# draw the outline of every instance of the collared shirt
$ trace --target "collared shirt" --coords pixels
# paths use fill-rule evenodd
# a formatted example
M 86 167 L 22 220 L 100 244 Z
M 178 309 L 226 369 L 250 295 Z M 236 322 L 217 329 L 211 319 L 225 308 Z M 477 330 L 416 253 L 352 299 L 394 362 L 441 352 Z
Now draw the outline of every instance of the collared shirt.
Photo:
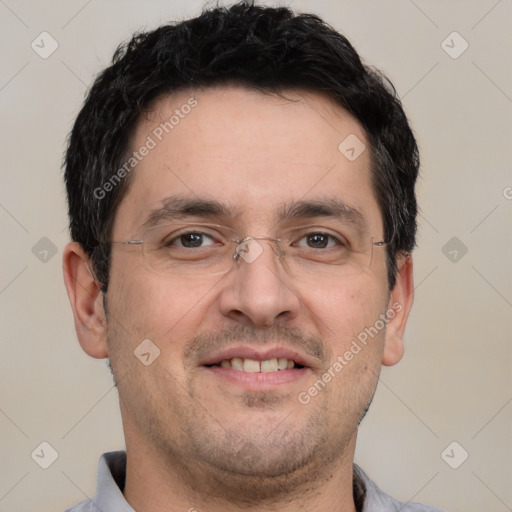
M 104 453 L 98 462 L 97 485 L 97 494 L 92 500 L 86 500 L 66 510 L 65 512 L 135 512 L 133 508 L 125 501 L 122 491 L 124 488 L 126 472 L 126 453 L 122 451 Z M 415 503 L 403 503 L 396 500 L 385 493 L 370 479 L 362 469 L 354 464 L 354 496 L 358 512 L 443 512 L 438 509 L 426 505 Z

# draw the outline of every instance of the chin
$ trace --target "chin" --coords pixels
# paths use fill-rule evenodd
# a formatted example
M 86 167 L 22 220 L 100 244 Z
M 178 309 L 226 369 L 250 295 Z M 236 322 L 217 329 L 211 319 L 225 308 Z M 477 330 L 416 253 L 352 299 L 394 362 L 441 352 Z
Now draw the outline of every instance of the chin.
M 329 472 L 333 463 L 346 446 L 338 446 L 334 449 L 327 448 L 325 440 L 305 429 L 301 432 L 293 432 L 289 434 L 280 433 L 278 438 L 269 434 L 265 438 L 252 436 L 252 441 L 247 440 L 248 436 L 239 434 L 225 437 L 220 444 L 213 444 L 210 437 L 208 445 L 196 446 L 196 461 L 201 458 L 203 471 L 216 481 L 214 495 L 246 505 L 257 502 L 261 505 L 267 499 L 273 502 L 281 496 L 289 500 L 293 492 L 303 492 L 309 481 L 313 485 L 313 474 L 315 479 L 324 472 Z

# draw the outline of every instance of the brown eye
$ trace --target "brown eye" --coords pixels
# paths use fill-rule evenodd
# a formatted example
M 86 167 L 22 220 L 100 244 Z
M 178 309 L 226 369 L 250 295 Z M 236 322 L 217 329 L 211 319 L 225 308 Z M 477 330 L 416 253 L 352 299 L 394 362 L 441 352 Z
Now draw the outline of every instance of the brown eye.
M 164 242 L 162 245 L 167 247 L 171 246 L 175 246 L 187 248 L 198 248 L 211 245 L 215 245 L 215 242 L 212 236 L 199 232 L 191 232 L 187 233 L 184 233 L 169 239 L 169 240 Z
M 333 247 L 340 244 L 339 240 L 337 240 L 334 236 L 327 233 L 315 232 L 317 233 L 310 233 L 302 237 L 296 244 L 299 247 L 303 247 L 315 249 L 324 249 Z
M 307 235 L 307 243 L 309 247 L 316 248 L 326 248 L 328 245 L 329 241 L 329 237 L 328 235 L 320 234 L 315 234 L 311 235 Z
M 181 235 L 179 239 L 181 243 L 184 247 L 200 247 L 203 241 L 203 237 L 204 235 L 197 233 L 189 233 L 191 234 Z

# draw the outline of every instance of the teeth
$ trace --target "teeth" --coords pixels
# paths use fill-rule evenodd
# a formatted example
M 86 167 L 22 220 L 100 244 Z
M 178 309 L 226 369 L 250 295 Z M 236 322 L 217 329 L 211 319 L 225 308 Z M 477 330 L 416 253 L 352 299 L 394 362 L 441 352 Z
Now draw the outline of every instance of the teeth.
M 244 364 L 243 359 L 239 358 L 234 358 L 232 359 L 231 360 L 231 367 L 236 370 L 243 371 L 244 369 Z
M 261 362 L 261 371 L 264 372 L 274 372 L 278 370 L 278 364 L 277 359 L 269 359 L 271 360 L 266 360 Z
M 251 373 L 255 373 L 260 372 L 267 373 L 294 368 L 295 364 L 293 360 L 289 360 L 285 358 L 276 359 L 276 358 L 263 361 L 259 361 L 250 359 L 234 358 L 230 360 L 224 360 L 219 363 L 222 368 L 231 368 L 239 371 L 243 371 Z
M 248 359 L 244 359 L 243 367 L 243 371 L 248 372 L 255 373 L 260 372 L 261 368 L 260 367 L 260 362 L 255 360 Z
M 279 370 L 283 370 L 287 369 L 288 360 L 285 358 L 279 358 L 278 361 L 278 368 Z

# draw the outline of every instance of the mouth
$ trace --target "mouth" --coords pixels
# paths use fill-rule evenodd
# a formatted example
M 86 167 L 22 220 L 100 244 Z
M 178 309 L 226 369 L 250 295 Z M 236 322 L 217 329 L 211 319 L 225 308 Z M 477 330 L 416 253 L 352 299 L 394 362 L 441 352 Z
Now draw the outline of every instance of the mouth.
M 271 349 L 259 350 L 253 347 L 233 347 L 215 355 L 206 360 L 201 364 L 201 368 L 205 370 L 214 377 L 229 381 L 239 385 L 246 390 L 273 390 L 277 386 L 295 382 L 303 378 L 318 364 L 318 360 L 309 357 L 288 349 L 276 347 Z
M 292 359 L 282 358 L 274 358 L 261 361 L 255 359 L 235 357 L 231 359 L 224 359 L 218 364 L 205 365 L 206 367 L 215 368 L 230 368 L 236 371 L 251 373 L 269 373 L 294 369 L 300 369 L 305 367 Z

